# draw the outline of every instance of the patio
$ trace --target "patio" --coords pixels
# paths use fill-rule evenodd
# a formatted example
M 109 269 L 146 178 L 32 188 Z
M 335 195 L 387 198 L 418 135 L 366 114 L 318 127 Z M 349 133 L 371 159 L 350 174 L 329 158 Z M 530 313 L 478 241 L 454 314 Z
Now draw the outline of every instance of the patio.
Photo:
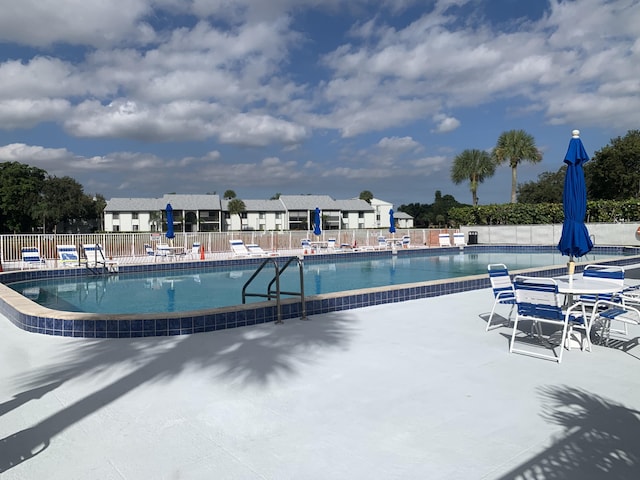
M 203 334 L 161 338 L 89 340 L 31 334 L 17 328 L 0 315 L 0 473 L 3 480 L 30 478 L 66 479 L 83 478 L 118 479 L 386 479 L 637 478 L 640 467 L 640 357 L 639 328 L 632 328 L 628 340 L 595 347 L 591 353 L 574 350 L 565 353 L 562 364 L 508 353 L 509 327 L 485 332 L 485 324 L 493 299 L 490 288 L 457 294 L 313 316 L 307 321 L 287 320 L 284 325 L 267 324 Z

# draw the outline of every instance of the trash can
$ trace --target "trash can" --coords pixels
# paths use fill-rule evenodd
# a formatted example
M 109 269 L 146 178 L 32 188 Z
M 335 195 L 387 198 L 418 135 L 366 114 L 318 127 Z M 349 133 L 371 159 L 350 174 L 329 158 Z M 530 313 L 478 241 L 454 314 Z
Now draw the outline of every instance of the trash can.
M 466 242 L 470 245 L 474 245 L 478 244 L 478 232 L 476 231 L 469 231 L 468 236 L 468 242 Z

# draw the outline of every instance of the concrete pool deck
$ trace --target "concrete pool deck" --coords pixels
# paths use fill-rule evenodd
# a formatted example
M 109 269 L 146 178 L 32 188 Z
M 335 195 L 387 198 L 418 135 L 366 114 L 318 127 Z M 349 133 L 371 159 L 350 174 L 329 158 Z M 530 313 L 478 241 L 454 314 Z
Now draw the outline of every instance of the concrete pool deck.
M 489 289 L 311 316 L 307 321 L 287 320 L 284 325 L 266 324 L 185 336 L 124 339 L 85 339 L 32 334 L 19 329 L 0 315 L 0 479 L 40 479 L 375 479 L 637 478 L 640 470 L 640 358 L 639 328 L 633 328 L 626 341 L 614 341 L 610 347 L 594 346 L 593 352 L 567 351 L 561 364 L 508 353 L 508 326 L 485 333 L 485 322 L 493 300 Z

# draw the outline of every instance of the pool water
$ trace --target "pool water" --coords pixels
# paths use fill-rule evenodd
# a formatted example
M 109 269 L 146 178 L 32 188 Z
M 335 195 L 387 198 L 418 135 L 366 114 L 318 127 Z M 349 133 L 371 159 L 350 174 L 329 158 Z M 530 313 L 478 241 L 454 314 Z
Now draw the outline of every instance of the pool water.
M 115 314 L 124 313 L 132 314 L 191 311 L 237 305 L 242 303 L 242 287 L 256 269 L 256 265 L 240 267 L 212 267 L 203 269 L 149 272 L 141 274 L 65 277 L 13 283 L 10 287 L 41 305 L 56 310 Z M 511 271 L 566 263 L 568 257 L 553 253 L 469 253 L 455 252 L 450 254 L 398 255 L 360 258 L 356 255 L 346 258 L 336 255 L 335 261 L 318 263 L 306 259 L 304 269 L 305 296 L 390 285 L 396 285 L 467 276 L 485 273 L 489 263 L 505 263 Z M 293 263 L 281 276 L 281 291 L 299 292 L 299 271 Z M 274 269 L 265 268 L 248 288 L 247 293 L 265 293 L 268 284 L 273 279 Z M 615 255 L 590 255 L 588 261 L 593 263 Z M 247 303 L 266 300 L 260 297 L 247 297 Z

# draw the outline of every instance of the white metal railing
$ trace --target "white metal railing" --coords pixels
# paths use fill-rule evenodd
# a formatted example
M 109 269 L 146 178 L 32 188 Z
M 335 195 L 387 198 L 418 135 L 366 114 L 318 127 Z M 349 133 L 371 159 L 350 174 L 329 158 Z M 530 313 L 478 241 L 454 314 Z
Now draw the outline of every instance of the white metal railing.
M 110 232 L 91 234 L 11 234 L 0 235 L 0 261 L 4 264 L 21 261 L 21 247 L 37 247 L 44 258 L 54 261 L 57 257 L 57 245 L 75 245 L 81 253 L 83 244 L 101 244 L 106 256 L 121 259 L 146 256 L 145 244 L 167 243 L 163 234 L 155 234 L 148 232 L 127 233 Z M 311 231 L 236 231 L 232 232 L 177 232 L 172 242 L 174 246 L 183 246 L 189 251 L 193 243 L 198 242 L 202 245 L 207 253 L 217 253 L 230 252 L 229 239 L 240 239 L 247 243 L 256 243 L 266 250 L 279 251 L 300 249 L 302 238 L 316 238 Z M 363 246 L 376 246 L 378 236 L 394 237 L 398 239 L 405 235 L 411 236 L 411 245 L 438 246 L 438 233 L 456 231 L 452 229 L 398 229 L 394 235 L 383 229 L 363 230 L 323 230 L 320 240 L 336 238 L 336 245 L 345 244 Z

